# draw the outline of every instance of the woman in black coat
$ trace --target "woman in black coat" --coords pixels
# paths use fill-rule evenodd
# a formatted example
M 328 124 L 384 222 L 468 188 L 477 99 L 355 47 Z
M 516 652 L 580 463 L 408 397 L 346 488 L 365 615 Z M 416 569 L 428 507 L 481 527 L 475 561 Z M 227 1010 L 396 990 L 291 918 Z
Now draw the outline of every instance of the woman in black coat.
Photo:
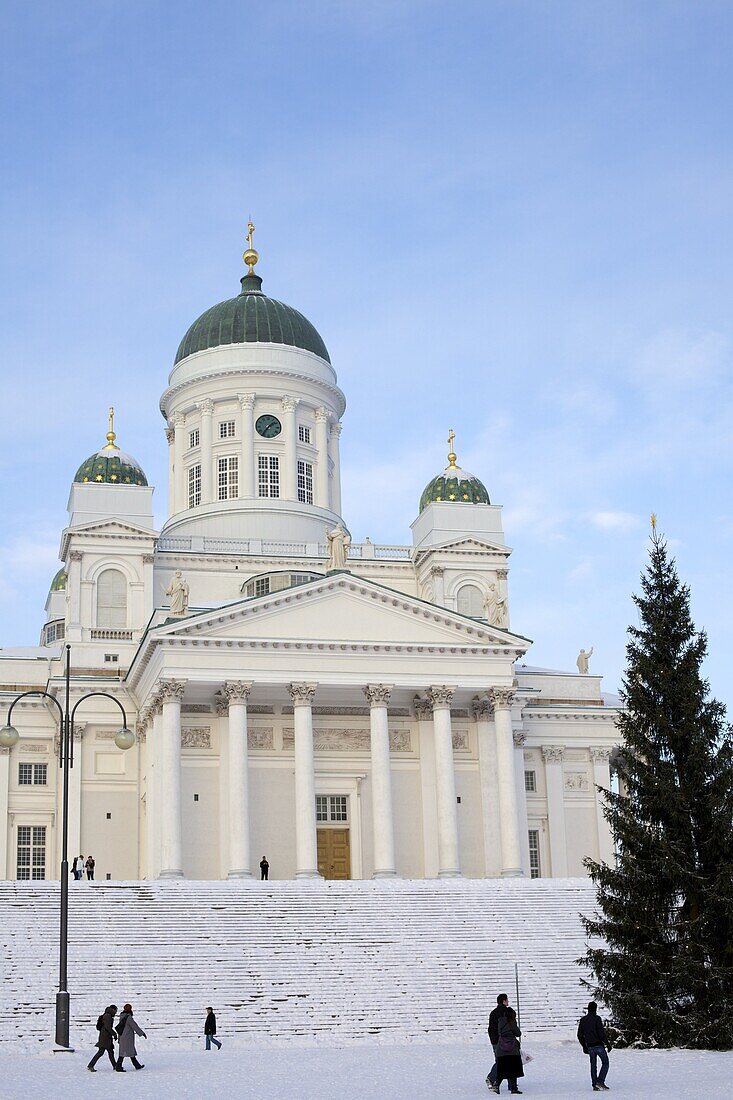
M 519 1039 L 522 1033 L 517 1024 L 516 1011 L 507 1005 L 504 1016 L 500 1017 L 498 1024 L 498 1041 L 496 1049 L 496 1064 L 497 1070 L 496 1091 L 498 1094 L 503 1079 L 508 1081 L 510 1094 L 522 1094 L 517 1085 L 517 1078 L 524 1076 Z
M 113 1068 L 117 1068 L 114 1053 L 114 1021 L 117 1011 L 117 1006 L 111 1005 L 106 1008 L 99 1021 L 99 1036 L 97 1044 L 98 1050 L 86 1068 L 92 1072 L 96 1072 L 95 1066 L 106 1050 Z

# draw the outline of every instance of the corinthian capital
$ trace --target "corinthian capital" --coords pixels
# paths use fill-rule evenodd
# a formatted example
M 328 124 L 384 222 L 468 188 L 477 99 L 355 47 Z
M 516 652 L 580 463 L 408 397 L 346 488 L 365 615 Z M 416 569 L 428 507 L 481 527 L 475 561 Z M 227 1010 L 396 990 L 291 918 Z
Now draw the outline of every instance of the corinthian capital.
M 523 747 L 526 741 L 527 737 L 526 733 L 521 730 L 514 730 L 513 733 L 513 739 L 515 747 L 519 748 Z
M 314 699 L 317 686 L 315 683 L 302 683 L 291 683 L 288 688 L 289 693 L 294 706 L 305 705 L 311 705 Z
M 391 695 L 391 687 L 383 684 L 368 684 L 363 690 L 371 706 L 381 705 L 385 705 L 389 703 Z
M 542 755 L 546 763 L 551 763 L 558 764 L 562 762 L 564 756 L 565 746 L 552 745 L 554 746 L 542 746 Z
M 591 758 L 594 763 L 608 763 L 611 755 L 611 750 L 607 748 L 597 747 L 592 747 L 589 749 Z
M 158 687 L 158 697 L 162 703 L 173 701 L 181 701 L 185 690 L 185 681 L 174 679 L 159 680 Z
M 212 399 L 208 398 L 200 402 L 197 407 L 203 415 L 213 415 L 214 409 L 214 403 Z
M 223 686 L 222 694 L 229 703 L 233 702 L 246 703 L 252 688 L 252 683 L 239 681 L 235 682 L 226 681 Z
M 240 405 L 243 410 L 250 410 L 254 408 L 255 400 L 255 394 L 251 393 L 238 395 Z
M 294 412 L 300 401 L 288 395 L 282 397 L 281 403 L 283 411 L 289 413 Z
M 491 702 L 496 710 L 510 708 L 514 700 L 516 692 L 510 688 L 491 688 L 488 693 Z
M 419 721 L 430 721 L 432 718 L 432 704 L 429 699 L 416 696 L 413 702 L 416 716 Z
M 430 687 L 428 693 L 433 709 L 450 708 L 455 693 L 455 689 L 446 685 L 435 685 Z
M 320 407 L 315 410 L 315 420 L 318 422 L 327 422 L 329 419 L 329 411 L 324 407 Z
M 336 437 L 340 437 L 343 428 L 343 424 L 339 421 L 334 421 L 331 426 L 331 435 Z
M 175 435 L 175 429 L 171 426 L 167 426 L 165 429 L 165 433 L 168 444 L 171 445 L 174 443 Z
M 493 715 L 493 705 L 489 699 L 476 697 L 472 703 L 473 714 L 476 720 L 489 720 Z

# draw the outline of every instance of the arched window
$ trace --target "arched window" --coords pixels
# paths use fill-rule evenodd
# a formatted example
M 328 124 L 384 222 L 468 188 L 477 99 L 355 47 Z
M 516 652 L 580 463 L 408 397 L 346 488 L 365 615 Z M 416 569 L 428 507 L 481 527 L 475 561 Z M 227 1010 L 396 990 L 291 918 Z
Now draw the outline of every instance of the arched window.
M 125 576 L 117 569 L 107 569 L 100 574 L 97 583 L 97 627 L 107 629 L 123 629 L 127 627 L 127 582 Z
M 457 596 L 457 609 L 459 613 L 470 617 L 479 618 L 485 617 L 484 599 L 481 591 L 476 585 L 470 584 L 465 584 L 459 590 Z

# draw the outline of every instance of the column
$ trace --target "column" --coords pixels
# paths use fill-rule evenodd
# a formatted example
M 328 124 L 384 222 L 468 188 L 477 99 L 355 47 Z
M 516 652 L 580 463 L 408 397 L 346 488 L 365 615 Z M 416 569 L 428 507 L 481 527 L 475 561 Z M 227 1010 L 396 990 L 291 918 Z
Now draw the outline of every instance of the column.
M 181 764 L 181 701 L 185 688 L 185 682 L 178 680 L 165 680 L 160 682 L 160 696 L 162 704 L 162 713 L 160 745 L 161 781 L 161 860 L 159 878 L 183 878 L 182 841 Z
M 231 866 L 230 857 L 229 798 L 229 741 L 228 700 L 222 692 L 218 692 L 215 700 L 217 735 L 219 750 L 219 818 L 218 873 L 220 878 L 225 878 Z
M 0 748 L 0 879 L 5 879 L 10 877 L 8 862 L 7 840 L 8 836 L 8 798 L 9 784 L 10 748 Z
M 508 570 L 501 568 L 496 571 L 498 586 L 497 584 L 499 597 L 505 601 L 503 605 L 505 609 L 504 616 L 502 624 L 502 628 L 509 629 L 510 620 L 509 613 L 508 588 L 507 580 L 508 576 Z
M 145 872 L 144 876 L 148 881 L 153 878 L 152 868 L 154 856 L 154 823 L 153 764 L 152 760 L 153 746 L 152 737 L 149 736 L 149 724 L 150 718 L 149 709 L 145 708 L 139 712 L 138 720 L 136 724 L 136 735 L 141 754 L 141 766 L 143 767 L 145 796 Z
M 445 608 L 444 572 L 444 568 L 439 566 L 434 566 L 430 568 L 430 573 L 433 584 L 434 603 Z
M 68 610 L 67 640 L 81 640 L 81 572 L 82 552 L 77 550 L 71 550 L 68 556 L 68 567 L 67 588 Z
M 498 790 L 496 748 L 496 740 L 492 726 L 493 708 L 489 700 L 477 698 L 473 701 L 473 712 L 476 723 L 478 750 L 485 862 L 485 875 L 492 878 L 501 868 L 501 840 L 498 805 L 497 807 Z
M 252 685 L 246 682 L 225 682 L 223 692 L 229 703 L 228 714 L 229 748 L 228 771 L 229 835 L 230 854 L 228 878 L 251 878 L 249 783 L 247 702 Z
M 567 877 L 567 843 L 565 822 L 564 799 L 563 766 L 564 746 L 543 746 L 542 752 L 545 763 L 545 776 L 546 780 L 551 868 L 553 877 Z
M 255 395 L 251 393 L 238 396 L 241 409 L 241 438 L 242 444 L 240 486 L 240 495 L 244 498 L 252 498 L 256 496 L 254 443 L 254 418 L 253 413 L 255 402 Z
M 162 808 L 163 788 L 162 765 L 162 703 L 158 695 L 152 703 L 151 716 L 152 723 L 151 734 L 153 741 L 151 749 L 151 756 L 153 768 L 153 805 L 154 809 L 153 828 L 153 857 L 151 868 L 150 878 L 158 877 L 162 864 Z
M 295 501 L 298 499 L 297 494 L 297 445 L 296 408 L 299 401 L 289 396 L 283 396 L 282 401 L 283 418 L 284 464 L 282 486 L 284 499 Z
M 73 766 L 69 772 L 69 805 L 68 828 L 68 848 L 71 861 L 72 855 L 82 854 L 81 823 L 81 798 L 82 776 L 82 743 L 86 723 L 74 725 L 72 732 L 73 742 Z
M 330 435 L 331 451 L 331 457 L 333 465 L 332 498 L 332 510 L 340 517 L 342 504 L 341 499 L 340 464 L 340 438 L 342 430 L 342 424 L 340 421 L 332 422 Z
M 288 686 L 294 709 L 295 798 L 296 830 L 296 878 L 319 878 L 317 855 L 317 843 L 315 809 L 315 782 L 312 714 L 312 704 L 317 685 L 310 683 L 293 683 Z
M 213 466 L 212 426 L 214 407 L 214 402 L 210 399 L 206 399 L 197 405 L 201 414 L 200 431 L 201 477 L 201 503 L 205 505 L 211 503 L 215 498 L 215 488 L 213 482 L 214 475 Z
M 175 437 L 175 431 L 169 423 L 165 430 L 166 437 L 168 445 L 168 510 L 169 516 L 173 511 L 173 507 L 175 491 L 175 449 L 174 445 Z
M 591 760 L 593 765 L 599 860 L 614 868 L 616 863 L 612 832 L 604 814 L 605 800 L 597 787 L 601 787 L 606 790 L 610 790 L 610 749 L 591 747 L 590 752 Z
M 387 705 L 391 695 L 391 688 L 382 684 L 366 685 L 363 691 L 370 703 L 370 731 L 374 864 L 373 878 L 393 877 L 396 873 L 395 860 L 390 761 L 390 752 Z
M 522 876 L 522 871 L 514 761 L 514 745 L 512 732 L 511 707 L 514 697 L 514 691 L 506 688 L 492 688 L 489 692 L 489 698 L 494 708 L 494 719 L 496 742 L 502 863 L 502 877 Z
M 169 511 L 172 515 L 188 508 L 188 497 L 187 474 L 184 458 L 186 448 L 185 429 L 185 417 L 182 413 L 178 413 L 173 417 L 174 434 L 174 470 L 175 492 L 173 498 L 169 504 Z
M 423 871 L 425 878 L 437 877 L 439 868 L 438 854 L 437 805 L 434 733 L 432 723 L 433 714 L 430 699 L 415 697 L 414 706 L 418 727 L 422 805 Z
M 446 686 L 433 686 L 428 693 L 432 705 L 434 733 L 438 830 L 438 877 L 460 877 L 460 866 L 458 844 L 458 830 L 450 705 L 454 694 L 454 689 Z
M 317 453 L 316 472 L 316 487 L 315 502 L 317 506 L 325 509 L 329 509 L 329 481 L 328 458 L 328 430 L 329 412 L 324 406 L 315 410 L 315 428 Z
M 527 803 L 524 772 L 525 772 L 524 747 L 526 740 L 526 732 L 516 729 L 513 733 L 514 749 L 514 770 L 517 799 L 520 847 L 522 868 L 525 876 L 530 877 Z

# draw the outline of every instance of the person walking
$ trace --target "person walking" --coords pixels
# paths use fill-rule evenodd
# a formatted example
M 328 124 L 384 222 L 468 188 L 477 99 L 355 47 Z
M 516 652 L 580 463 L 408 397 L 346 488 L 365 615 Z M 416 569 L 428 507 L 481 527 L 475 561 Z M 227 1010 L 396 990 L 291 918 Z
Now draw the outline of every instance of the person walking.
M 140 1036 L 147 1038 L 146 1034 L 134 1020 L 132 1007 L 129 1003 L 124 1005 L 117 1027 L 117 1033 L 119 1038 L 118 1057 L 115 1069 L 119 1072 L 125 1072 L 122 1062 L 125 1057 L 129 1057 L 136 1070 L 144 1069 L 144 1065 L 138 1061 L 135 1043 L 135 1037 Z
M 88 1064 L 87 1069 L 91 1072 L 96 1072 L 95 1065 L 107 1051 L 113 1070 L 116 1069 L 116 1061 L 114 1053 L 114 1042 L 115 1038 L 114 1021 L 117 1011 L 117 1005 L 109 1005 L 98 1019 L 97 1028 L 99 1035 L 96 1045 L 98 1049 L 96 1053 Z
M 510 1094 L 522 1094 L 517 1085 L 517 1079 L 524 1076 L 519 1039 L 521 1035 L 521 1031 L 517 1024 L 516 1012 L 513 1008 L 507 1005 L 503 1016 L 498 1019 L 498 1040 L 496 1050 L 496 1059 L 497 1075 L 495 1092 L 499 1094 L 502 1081 L 507 1080 Z
M 609 1067 L 609 1060 L 607 1050 L 607 1034 L 601 1018 L 597 1015 L 597 1004 L 594 1000 L 587 1005 L 587 1013 L 579 1021 L 577 1037 L 585 1053 L 589 1055 L 592 1087 L 593 1091 L 610 1091 L 605 1082 Z M 600 1073 L 596 1072 L 599 1058 L 601 1063 Z
M 267 881 L 269 877 L 269 862 L 264 854 L 259 864 L 261 872 L 261 881 Z
M 94 876 L 95 860 L 90 854 L 87 858 L 85 865 L 87 875 L 87 879 L 90 881 L 94 880 Z
M 212 1007 L 206 1008 L 207 1014 L 204 1027 L 205 1043 L 205 1048 L 208 1052 L 211 1048 L 212 1041 L 220 1051 L 222 1044 L 216 1037 L 216 1017 Z
M 488 1032 L 490 1041 L 494 1054 L 494 1062 L 487 1076 L 486 1081 L 487 1087 L 494 1092 L 499 1092 L 496 1083 L 497 1072 L 496 1059 L 496 1050 L 498 1042 L 498 1027 L 499 1019 L 504 1016 L 506 1008 L 508 1005 L 508 994 L 502 993 L 497 996 L 497 1004 L 490 1014 L 488 1024 Z

